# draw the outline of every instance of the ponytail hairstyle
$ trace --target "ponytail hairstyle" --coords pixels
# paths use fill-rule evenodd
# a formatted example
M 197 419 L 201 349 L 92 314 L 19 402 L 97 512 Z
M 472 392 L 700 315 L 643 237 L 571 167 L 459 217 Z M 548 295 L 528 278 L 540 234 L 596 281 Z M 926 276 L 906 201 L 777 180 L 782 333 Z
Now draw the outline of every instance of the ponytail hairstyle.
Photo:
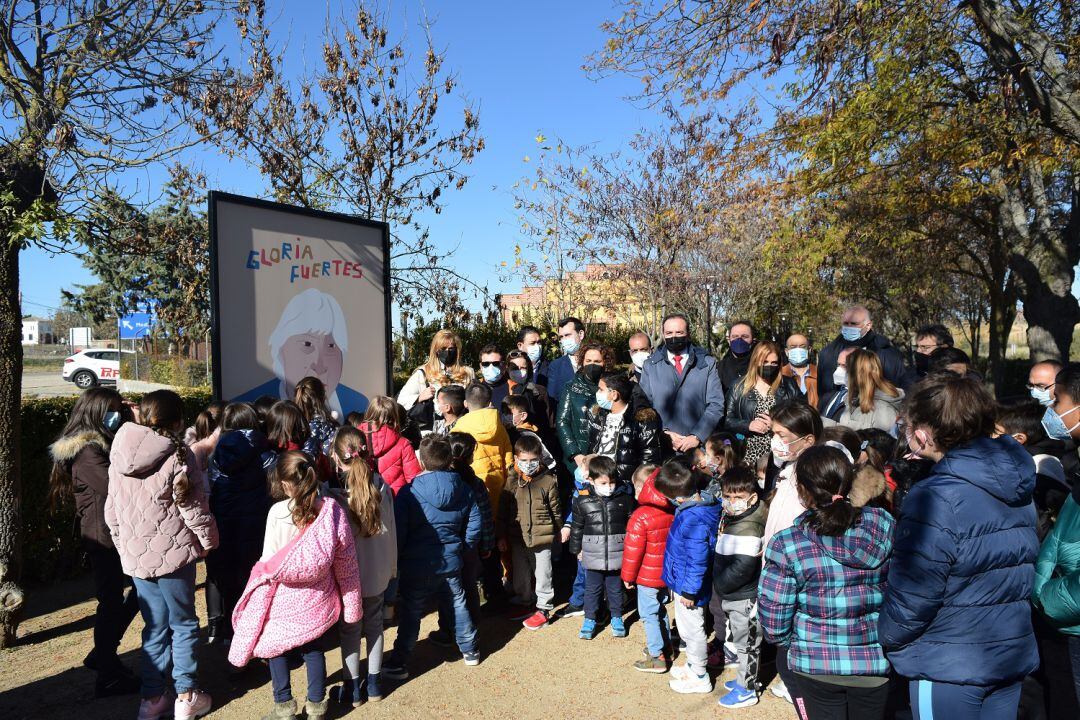
M 310 428 L 299 407 L 293 401 L 283 400 L 276 403 L 270 410 L 267 416 L 267 436 L 272 445 L 281 450 L 286 450 L 291 442 L 298 447 L 303 445 L 310 435 Z
M 841 536 L 854 526 L 860 515 L 860 510 L 854 507 L 848 498 L 855 476 L 855 468 L 842 450 L 826 445 L 816 445 L 806 450 L 796 461 L 795 475 L 799 497 L 810 512 L 806 522 L 811 529 L 820 536 Z
M 475 450 L 477 445 L 476 440 L 472 435 L 460 432 L 450 432 L 447 437 L 450 443 L 453 457 L 452 464 L 453 468 L 461 475 L 468 467 L 470 474 Z
M 294 401 L 300 409 L 306 420 L 310 423 L 317 417 L 321 417 L 328 421 L 332 420 L 332 414 L 327 401 L 325 385 L 321 380 L 313 376 L 308 376 L 299 381 L 296 386 L 294 394 Z
M 104 416 L 115 407 L 123 408 L 121 395 L 114 388 L 96 387 L 87 390 L 80 395 L 74 405 L 67 423 L 57 439 L 57 443 L 67 438 L 86 433 L 96 434 L 110 444 L 114 434 L 104 426 Z M 49 481 L 49 502 L 53 511 L 74 497 L 73 480 L 71 474 L 71 458 L 54 459 Z
M 706 449 L 718 461 L 717 476 L 722 475 L 729 470 L 742 464 L 743 456 L 743 446 L 733 434 L 726 432 L 718 432 L 709 436 L 705 445 Z
M 291 512 L 293 524 L 301 529 L 311 524 L 318 515 L 319 484 L 313 463 L 306 454 L 299 451 L 287 451 L 281 455 L 271 474 L 271 495 L 276 500 L 290 498 L 282 485 L 287 482 L 293 485 L 294 491 L 291 497 Z
M 381 491 L 373 483 L 373 473 L 369 464 L 369 453 L 364 435 L 356 428 L 346 425 L 337 430 L 333 444 L 333 453 L 338 463 L 346 469 L 345 486 L 348 492 L 348 500 L 347 507 L 353 523 L 359 528 L 361 537 L 371 537 L 379 534 L 382 530 L 381 507 L 382 498 Z
M 191 487 L 187 472 L 187 447 L 178 434 L 178 428 L 184 427 L 184 403 L 178 394 L 170 390 L 157 390 L 144 395 L 140 403 L 140 423 L 173 443 L 180 472 L 173 478 L 173 493 L 177 505 L 186 505 L 190 499 Z
M 199 413 L 194 424 L 196 441 L 202 440 L 211 435 L 218 426 L 223 411 L 226 406 L 221 402 L 216 401 L 209 404 L 206 409 Z

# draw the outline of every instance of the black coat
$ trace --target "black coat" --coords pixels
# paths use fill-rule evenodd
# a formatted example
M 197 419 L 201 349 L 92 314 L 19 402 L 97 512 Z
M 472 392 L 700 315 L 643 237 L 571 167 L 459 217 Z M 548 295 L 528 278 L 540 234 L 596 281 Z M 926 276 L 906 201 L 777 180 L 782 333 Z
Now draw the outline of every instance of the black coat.
M 725 397 L 729 397 L 734 390 L 734 385 L 747 373 L 751 352 L 749 351 L 741 358 L 734 355 L 729 351 L 718 361 L 718 370 L 720 377 L 723 391 Z
M 590 488 L 585 490 L 574 500 L 573 519 L 568 549 L 572 555 L 582 554 L 581 563 L 588 570 L 617 571 L 621 569 L 624 544 L 628 521 L 636 506 L 630 485 L 619 484 L 611 497 L 600 497 Z
M 745 436 L 750 435 L 749 424 L 756 418 L 756 401 L 749 392 L 745 392 L 738 382 L 727 397 L 723 427 L 728 431 Z M 776 404 L 793 401 L 801 401 L 805 403 L 805 399 L 793 378 L 783 377 L 776 391 Z
M 881 362 L 885 378 L 898 387 L 906 389 L 909 378 L 900 352 L 889 339 L 871 330 L 856 342 L 849 342 L 839 335 L 821 350 L 818 357 L 818 384 L 819 396 L 822 400 L 819 409 L 825 407 L 824 400 L 834 390 L 833 375 L 837 367 L 840 352 L 848 348 L 865 349 L 875 353 Z
M 276 454 L 271 451 L 264 435 L 257 430 L 236 430 L 223 433 L 209 461 L 208 474 L 211 486 L 210 495 L 210 508 L 218 523 L 224 546 L 225 535 L 243 539 L 245 544 L 258 542 L 261 548 L 267 514 L 272 503 L 268 492 L 267 472 L 276 462 Z
M 618 480 L 627 484 L 632 484 L 634 470 L 643 463 L 660 464 L 661 454 L 659 417 L 652 409 L 644 409 L 632 414 L 631 409 L 627 408 L 621 428 L 617 436 L 614 457 L 617 467 Z M 600 438 L 610 411 L 594 406 L 587 415 L 587 421 L 589 425 L 589 444 L 590 452 L 595 453 L 599 451 Z

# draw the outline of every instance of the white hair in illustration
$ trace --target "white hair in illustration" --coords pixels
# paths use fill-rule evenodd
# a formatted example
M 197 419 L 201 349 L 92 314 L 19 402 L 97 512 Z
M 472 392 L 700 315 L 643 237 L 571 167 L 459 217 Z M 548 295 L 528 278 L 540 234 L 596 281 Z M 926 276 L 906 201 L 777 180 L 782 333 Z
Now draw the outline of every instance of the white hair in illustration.
M 331 335 L 344 354 L 348 349 L 348 336 L 346 322 L 340 305 L 334 297 L 317 289 L 311 288 L 298 294 L 291 299 L 283 311 L 275 330 L 270 334 L 269 341 L 274 367 L 274 371 L 278 378 L 284 378 L 285 371 L 280 356 L 281 349 L 287 340 L 292 336 L 310 333 Z

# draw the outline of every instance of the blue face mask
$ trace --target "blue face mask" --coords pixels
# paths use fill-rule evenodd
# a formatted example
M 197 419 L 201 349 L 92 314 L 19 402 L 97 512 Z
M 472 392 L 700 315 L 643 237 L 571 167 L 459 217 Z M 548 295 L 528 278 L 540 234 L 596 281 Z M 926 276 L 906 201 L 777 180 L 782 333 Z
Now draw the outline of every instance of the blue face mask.
M 861 328 L 855 327 L 851 327 L 844 325 L 841 329 L 841 334 L 844 340 L 851 342 L 858 341 L 863 335 Z
M 484 379 L 489 383 L 494 383 L 501 377 L 502 373 L 501 369 L 497 366 L 488 366 L 482 368 L 481 372 Z
M 792 348 L 787 351 L 787 356 L 790 363 L 794 366 L 801 367 L 808 363 L 809 357 L 808 349 L 804 348 Z
M 1053 404 L 1053 400 L 1051 396 L 1050 388 L 1041 388 L 1035 387 L 1030 390 L 1031 397 L 1038 401 L 1042 406 L 1047 407 Z
M 541 356 L 542 349 L 539 344 L 535 344 L 528 347 L 526 351 L 528 357 L 531 362 L 535 365 Z
M 1047 407 L 1042 420 L 1042 424 L 1044 429 L 1050 438 L 1063 441 L 1071 439 L 1071 433 L 1080 427 L 1080 422 L 1078 422 L 1071 427 L 1066 426 L 1063 417 L 1056 412 L 1053 407 Z M 1076 406 L 1064 414 L 1069 415 L 1078 410 L 1080 406 Z
M 580 341 L 575 337 L 569 337 L 560 339 L 560 348 L 565 355 L 571 355 L 577 352 L 580 347 Z
M 607 393 L 599 389 L 596 394 L 596 400 L 599 407 L 605 410 L 611 410 L 613 406 L 613 401 L 609 398 Z
M 527 375 L 525 370 L 518 369 L 514 369 L 509 371 L 509 379 L 518 384 L 525 384 L 527 381 Z
M 110 432 L 115 433 L 122 424 L 122 418 L 120 413 L 115 411 L 110 411 L 105 413 L 103 420 L 104 427 Z

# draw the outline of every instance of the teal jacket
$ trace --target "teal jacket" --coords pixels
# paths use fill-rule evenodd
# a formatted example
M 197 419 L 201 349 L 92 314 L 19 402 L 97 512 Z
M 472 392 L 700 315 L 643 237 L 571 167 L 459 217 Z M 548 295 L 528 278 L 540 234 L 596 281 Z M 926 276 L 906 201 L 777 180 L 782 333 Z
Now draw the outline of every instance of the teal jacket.
M 1036 563 L 1036 574 L 1033 592 L 1033 601 L 1052 625 L 1064 634 L 1080 636 L 1080 506 L 1075 492 L 1067 499 L 1051 532 L 1044 541 Z

